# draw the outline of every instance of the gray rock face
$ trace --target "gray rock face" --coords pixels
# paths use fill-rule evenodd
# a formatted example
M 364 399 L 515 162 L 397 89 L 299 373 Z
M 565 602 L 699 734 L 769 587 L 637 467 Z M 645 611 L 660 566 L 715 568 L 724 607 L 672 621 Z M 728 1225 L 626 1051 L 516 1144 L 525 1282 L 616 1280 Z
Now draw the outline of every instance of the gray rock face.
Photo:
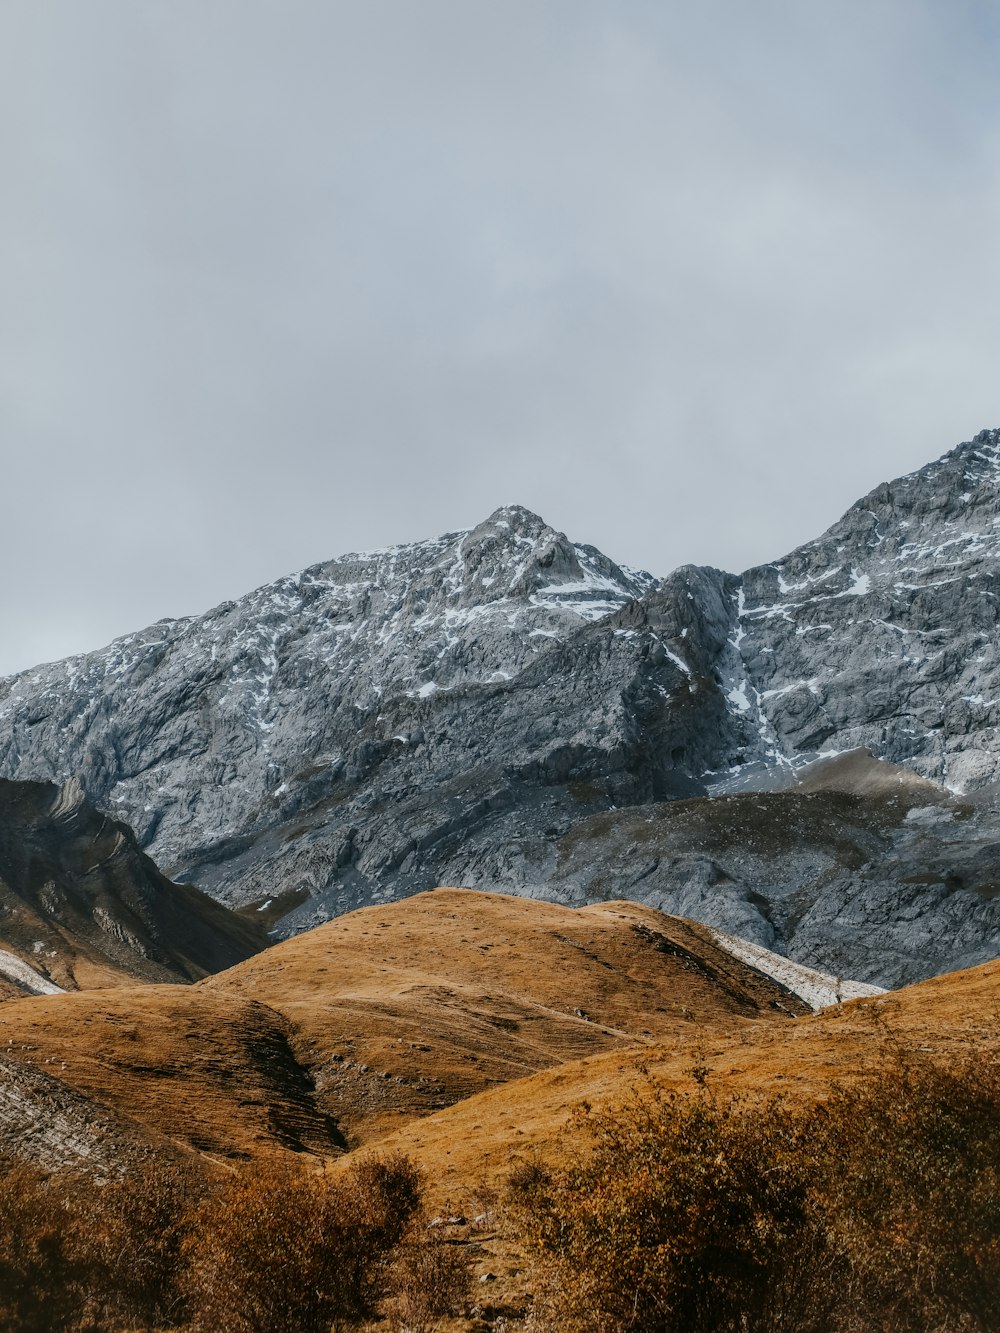
M 774 563 L 739 575 L 687 566 L 659 582 L 565 538 L 523 508 L 502 509 L 469 533 L 321 564 L 191 620 L 162 622 L 98 652 L 0 681 L 0 774 L 62 781 L 80 775 L 89 797 L 134 825 L 141 843 L 174 878 L 192 879 L 230 904 L 263 903 L 287 934 L 350 908 L 447 883 L 548 894 L 604 892 L 584 878 L 565 880 L 564 840 L 597 815 L 682 798 L 787 786 L 815 758 L 862 747 L 958 790 L 979 788 L 1000 778 L 1000 661 L 996 646 L 1000 568 L 1000 431 L 985 432 L 925 469 L 872 491 L 822 537 Z M 642 897 L 656 884 L 675 909 L 797 953 L 801 960 L 837 972 L 840 956 L 820 942 L 883 927 L 901 880 L 887 869 L 883 907 L 868 876 L 860 899 L 840 873 L 828 920 L 818 898 L 790 932 L 785 918 L 733 893 L 724 912 L 712 884 L 718 862 L 707 845 L 703 864 L 623 864 L 615 892 Z M 972 957 L 993 928 L 990 912 L 969 920 L 970 942 L 945 956 L 944 925 L 936 931 L 923 975 L 956 957 Z M 832 869 L 812 844 L 795 853 L 790 882 L 812 882 Z M 918 967 L 911 936 L 900 944 L 899 976 Z M 754 894 L 773 872 L 770 862 L 745 881 Z M 912 910 L 931 912 L 925 895 Z
M 621 568 L 590 547 L 574 545 L 522 508 L 500 510 L 475 530 L 404 548 L 339 559 L 268 586 L 197 619 L 159 623 L 104 650 L 16 676 L 0 685 L 0 769 L 7 774 L 61 780 L 80 773 L 89 797 L 131 821 L 143 846 L 178 878 L 193 878 L 232 902 L 342 888 L 350 907 L 392 882 L 418 889 L 436 881 L 425 852 L 499 813 L 538 803 L 538 793 L 556 788 L 571 806 L 591 807 L 699 790 L 688 770 L 710 765 L 716 748 L 702 739 L 696 705 L 688 722 L 669 724 L 676 699 L 718 693 L 695 687 L 689 666 L 663 646 L 644 614 L 619 625 L 613 613 L 655 586 L 650 575 Z M 661 754 L 658 740 L 669 731 L 672 744 Z
M 855 781 L 808 784 L 784 791 L 739 793 L 596 814 L 557 840 L 541 895 L 573 906 L 624 897 L 712 925 L 826 972 L 891 988 L 947 970 L 979 964 L 1000 954 L 1000 806 L 992 792 L 973 802 L 951 797 L 943 788 L 893 785 L 891 766 L 881 765 L 889 780 L 867 792 Z M 540 892 L 526 883 L 522 892 Z
M 864 748 L 962 791 L 1000 777 L 1000 655 L 998 637 L 1000 585 L 1000 430 L 986 431 L 918 472 L 879 487 L 857 503 L 828 532 L 778 562 L 746 572 L 732 591 L 736 611 L 728 658 L 719 657 L 719 676 L 745 741 L 745 754 L 733 756 L 738 773 L 709 775 L 713 788 L 731 786 L 776 764 L 793 767 L 818 755 Z
M 193 981 L 248 958 L 268 945 L 266 934 L 256 923 L 246 921 L 191 885 L 170 883 L 137 847 L 130 829 L 90 806 L 79 783 L 72 779 L 60 788 L 48 783 L 0 781 L 0 981 L 14 981 L 31 994 L 124 983 L 129 978 L 155 982 Z M 27 976 L 17 964 L 19 959 L 29 964 Z

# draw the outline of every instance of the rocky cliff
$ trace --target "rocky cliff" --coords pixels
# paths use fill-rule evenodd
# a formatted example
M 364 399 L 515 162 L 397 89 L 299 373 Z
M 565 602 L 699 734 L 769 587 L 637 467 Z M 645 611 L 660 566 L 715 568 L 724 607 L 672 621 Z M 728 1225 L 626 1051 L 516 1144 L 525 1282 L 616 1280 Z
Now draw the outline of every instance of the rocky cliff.
M 852 507 L 827 533 L 773 564 L 748 571 L 728 589 L 736 608 L 726 654 L 720 656 L 720 676 L 746 743 L 743 755 L 734 756 L 743 775 L 773 764 L 792 766 L 810 755 L 865 748 L 961 791 L 980 786 L 1000 777 L 1000 648 L 997 631 L 1000 590 L 1000 430 L 985 431 L 918 472 L 878 487 Z
M 244 960 L 268 945 L 267 935 L 256 923 L 246 921 L 189 884 L 175 884 L 166 879 L 136 845 L 131 829 L 95 809 L 85 798 L 81 785 L 72 779 L 60 787 L 46 783 L 0 780 L 0 999 L 136 983 L 191 981 Z
M 670 724 L 675 697 L 693 693 L 690 668 L 647 627 L 616 622 L 614 613 L 655 586 L 650 575 L 621 568 L 592 548 L 574 545 L 523 509 L 509 508 L 467 533 L 394 550 L 341 558 L 263 588 L 194 620 L 161 622 L 100 652 L 26 672 L 0 685 L 0 768 L 12 775 L 61 780 L 79 773 L 90 797 L 130 820 L 141 842 L 175 877 L 193 878 L 233 901 L 320 889 L 343 881 L 348 907 L 401 875 L 414 890 L 435 882 L 424 853 L 502 812 L 543 803 L 551 790 L 586 808 L 699 790 L 689 772 L 716 758 L 699 721 Z

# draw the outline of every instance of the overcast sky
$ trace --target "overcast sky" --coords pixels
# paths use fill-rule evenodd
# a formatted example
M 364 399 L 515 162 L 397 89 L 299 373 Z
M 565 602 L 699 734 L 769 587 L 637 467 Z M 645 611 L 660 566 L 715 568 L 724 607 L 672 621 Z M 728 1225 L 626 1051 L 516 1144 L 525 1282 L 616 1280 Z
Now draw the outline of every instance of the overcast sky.
M 190 614 L 317 560 L 473 525 L 502 503 L 525 503 L 569 535 L 660 574 L 688 560 L 740 570 L 815 536 L 872 485 L 923 464 L 1000 416 L 1000 7 L 956 0 L 351 0 L 0 0 L 0 437 L 4 456 L 2 672 L 94 647 L 163 616 Z

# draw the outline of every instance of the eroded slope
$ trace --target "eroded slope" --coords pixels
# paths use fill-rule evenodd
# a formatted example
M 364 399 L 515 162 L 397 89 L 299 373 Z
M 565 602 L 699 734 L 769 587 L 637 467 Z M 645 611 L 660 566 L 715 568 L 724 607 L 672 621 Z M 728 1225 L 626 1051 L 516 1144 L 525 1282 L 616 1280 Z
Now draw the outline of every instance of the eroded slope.
M 145 981 L 194 980 L 250 956 L 269 943 L 262 929 L 236 915 L 190 885 L 171 883 L 138 848 L 130 828 L 96 810 L 84 797 L 82 786 L 72 781 L 62 785 L 0 780 L 0 998 Z

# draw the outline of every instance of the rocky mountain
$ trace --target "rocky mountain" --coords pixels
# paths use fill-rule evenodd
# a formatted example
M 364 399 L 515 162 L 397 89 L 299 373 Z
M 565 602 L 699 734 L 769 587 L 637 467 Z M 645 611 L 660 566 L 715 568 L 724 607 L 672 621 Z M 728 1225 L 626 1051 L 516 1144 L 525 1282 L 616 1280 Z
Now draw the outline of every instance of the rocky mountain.
M 715 797 L 638 806 L 591 816 L 556 840 L 541 888 L 526 880 L 521 890 L 570 905 L 620 896 L 712 925 L 804 964 L 892 989 L 938 972 L 983 963 L 1000 955 L 1000 804 L 992 787 L 965 798 L 861 751 L 825 761 L 805 771 L 803 781 L 786 790 L 726 793 Z
M 1000 647 L 997 633 L 1000 591 L 1000 430 L 985 431 L 920 471 L 880 486 L 856 503 L 828 532 L 775 563 L 748 571 L 737 580 L 723 580 L 733 611 L 718 671 L 727 699 L 742 726 L 743 750 L 732 756 L 739 775 L 771 765 L 795 765 L 811 755 L 864 748 L 962 792 L 1000 778 Z M 728 785 L 728 775 L 711 774 L 711 788 Z
M 321 564 L 191 620 L 162 622 L 96 653 L 35 669 L 0 683 L 0 773 L 62 782 L 78 774 L 90 798 L 133 823 L 140 842 L 175 878 L 193 880 L 227 903 L 257 907 L 285 935 L 350 909 L 450 882 L 547 896 L 680 894 L 693 913 L 838 973 L 849 935 L 862 945 L 882 918 L 869 885 L 895 885 L 911 864 L 883 859 L 912 833 L 911 805 L 840 864 L 812 848 L 813 862 L 831 872 L 826 909 L 835 923 L 844 893 L 861 903 L 839 945 L 808 944 L 801 926 L 824 896 L 778 911 L 764 871 L 742 878 L 706 857 L 738 887 L 697 900 L 686 873 L 648 872 L 640 843 L 594 840 L 593 829 L 622 824 L 621 810 L 651 807 L 670 824 L 670 801 L 787 787 L 811 762 L 862 747 L 957 792 L 987 787 L 1000 775 L 1000 661 L 996 653 L 1000 500 L 1000 431 L 986 431 L 914 474 L 876 488 L 821 537 L 774 563 L 736 575 L 690 565 L 659 581 L 571 541 L 520 507 L 504 508 L 467 533 Z M 863 950 L 851 972 L 879 983 L 922 975 L 950 964 L 945 923 L 922 942 L 912 931 L 881 974 Z M 1000 947 L 982 874 L 957 891 L 945 868 L 938 888 L 967 926 L 962 958 Z M 1000 839 L 988 802 L 975 816 L 977 854 Z M 594 873 L 571 868 L 573 838 L 587 843 Z M 856 814 L 840 804 L 827 817 L 848 820 L 840 845 L 853 844 Z M 862 876 L 860 900 L 840 872 Z
M 505 810 L 545 803 L 547 791 L 590 778 L 601 782 L 582 807 L 668 794 L 671 774 L 655 752 L 654 737 L 673 687 L 687 679 L 683 665 L 651 634 L 616 628 L 608 617 L 654 585 L 649 575 L 621 568 L 591 548 L 574 545 L 523 509 L 502 509 L 473 531 L 386 552 L 341 558 L 276 583 L 193 620 L 163 622 L 95 653 L 24 673 L 0 685 L 0 766 L 12 775 L 62 780 L 79 773 L 90 798 L 130 820 L 141 843 L 175 878 L 192 879 L 232 902 L 247 901 L 343 885 L 342 909 L 401 879 L 412 891 L 437 882 L 422 853 Z M 696 790 L 682 765 L 676 772 L 681 791 Z
M 170 883 L 138 848 L 130 828 L 97 811 L 85 798 L 81 785 L 72 779 L 61 787 L 46 783 L 0 780 L 0 998 L 155 981 L 160 982 L 192 981 L 250 957 L 269 943 L 264 932 L 191 885 Z

